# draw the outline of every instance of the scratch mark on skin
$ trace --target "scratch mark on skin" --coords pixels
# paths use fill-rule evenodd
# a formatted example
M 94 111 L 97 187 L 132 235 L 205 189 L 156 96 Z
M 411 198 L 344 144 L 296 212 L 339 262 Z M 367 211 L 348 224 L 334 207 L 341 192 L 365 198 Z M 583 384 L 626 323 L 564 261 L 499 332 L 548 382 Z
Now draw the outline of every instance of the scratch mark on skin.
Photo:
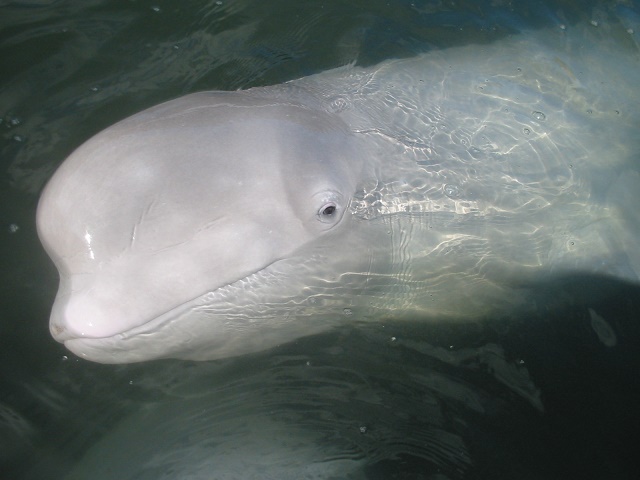
M 153 209 L 156 202 L 152 200 L 142 211 L 138 219 L 134 224 L 131 232 L 130 239 L 128 247 L 131 251 L 135 248 L 135 244 L 138 237 L 138 232 L 139 228 Z

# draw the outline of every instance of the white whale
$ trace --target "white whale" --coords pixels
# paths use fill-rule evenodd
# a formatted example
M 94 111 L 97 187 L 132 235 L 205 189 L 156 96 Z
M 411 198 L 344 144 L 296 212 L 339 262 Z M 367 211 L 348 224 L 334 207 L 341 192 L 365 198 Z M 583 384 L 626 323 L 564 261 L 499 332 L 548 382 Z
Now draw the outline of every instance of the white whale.
M 36 218 L 41 241 L 60 272 L 60 285 L 49 323 L 53 336 L 82 358 L 105 363 L 135 362 L 159 358 L 214 359 L 259 351 L 348 322 L 403 319 L 446 320 L 517 314 L 528 306 L 528 288 L 555 275 L 592 272 L 638 282 L 640 270 L 639 159 L 640 59 L 632 35 L 601 25 L 521 33 L 487 45 L 471 45 L 427 53 L 415 58 L 391 60 L 370 68 L 342 68 L 279 85 L 232 92 L 202 92 L 170 101 L 123 120 L 87 141 L 62 164 L 43 191 Z

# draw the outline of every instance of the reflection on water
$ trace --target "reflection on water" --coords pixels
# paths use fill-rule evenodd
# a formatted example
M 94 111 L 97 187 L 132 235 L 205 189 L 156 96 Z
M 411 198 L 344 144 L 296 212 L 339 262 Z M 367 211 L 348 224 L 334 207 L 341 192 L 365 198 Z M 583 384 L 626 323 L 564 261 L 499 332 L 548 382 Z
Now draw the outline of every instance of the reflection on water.
M 625 48 L 638 50 L 639 6 L 634 1 L 606 2 L 357 2 L 225 1 L 195 2 L 147 1 L 15 1 L 0 3 L 0 158 L 6 173 L 0 194 L 3 216 L 0 345 L 0 471 L 11 478 L 453 478 L 633 478 L 637 465 L 633 446 L 638 445 L 638 342 L 640 338 L 638 288 L 602 278 L 565 278 L 537 290 L 531 316 L 517 320 L 497 318 L 481 323 L 412 325 L 384 323 L 296 341 L 263 354 L 220 362 L 199 363 L 168 361 L 120 367 L 90 364 L 76 359 L 49 338 L 47 320 L 56 285 L 55 272 L 39 247 L 32 221 L 38 193 L 53 170 L 70 151 L 95 132 L 132 113 L 160 101 L 199 89 L 234 89 L 280 82 L 350 63 L 368 66 L 392 57 L 409 57 L 429 49 L 474 43 L 485 44 L 526 27 L 568 28 L 577 22 L 616 26 L 611 31 Z M 442 193 L 453 202 L 464 192 L 452 182 Z

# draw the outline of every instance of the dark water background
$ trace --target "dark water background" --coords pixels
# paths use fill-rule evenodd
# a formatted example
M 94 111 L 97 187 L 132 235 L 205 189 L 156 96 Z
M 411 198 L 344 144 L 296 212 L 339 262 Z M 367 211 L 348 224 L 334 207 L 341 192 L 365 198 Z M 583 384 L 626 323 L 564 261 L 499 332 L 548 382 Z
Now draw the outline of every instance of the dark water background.
M 90 446 L 126 417 L 146 408 L 170 422 L 172 404 L 183 409 L 163 441 L 153 442 L 162 434 L 139 432 L 141 445 L 126 461 L 116 453 L 97 466 L 95 478 L 119 478 L 156 449 L 169 452 L 177 448 L 169 441 L 195 442 L 193 431 L 215 437 L 220 416 L 253 418 L 261 413 L 312 430 L 320 451 L 338 449 L 318 458 L 341 456 L 360 464 L 362 479 L 415 478 L 632 479 L 640 472 L 640 288 L 597 276 L 560 278 L 536 292 L 537 313 L 527 318 L 490 319 L 483 323 L 379 325 L 366 329 L 348 329 L 299 341 L 265 353 L 227 361 L 201 363 L 166 361 L 126 366 L 103 366 L 78 360 L 48 336 L 48 315 L 57 285 L 57 274 L 39 245 L 33 221 L 39 192 L 55 168 L 72 150 L 97 131 L 143 108 L 186 93 L 206 89 L 234 89 L 277 83 L 350 63 L 366 66 L 394 57 L 407 57 L 435 48 L 493 41 L 520 30 L 590 22 L 618 22 L 619 28 L 640 30 L 640 6 L 637 2 L 357 0 L 349 1 L 274 0 L 170 1 L 122 0 L 0 1 L 0 229 L 0 479 L 63 479 Z M 189 415 L 190 407 L 209 412 L 205 416 Z

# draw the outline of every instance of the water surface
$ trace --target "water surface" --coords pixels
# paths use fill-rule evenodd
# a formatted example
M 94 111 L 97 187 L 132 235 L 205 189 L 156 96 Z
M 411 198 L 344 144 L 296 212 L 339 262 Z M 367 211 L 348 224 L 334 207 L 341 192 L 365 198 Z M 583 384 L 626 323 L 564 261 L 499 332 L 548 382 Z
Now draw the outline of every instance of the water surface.
M 636 478 L 639 437 L 640 289 L 608 278 L 576 276 L 561 278 L 537 291 L 531 316 L 456 324 L 379 324 L 367 329 L 345 329 L 281 346 L 270 352 L 219 362 L 162 361 L 130 366 L 102 366 L 78 360 L 48 336 L 48 315 L 57 285 L 56 273 L 36 239 L 34 217 L 38 195 L 48 177 L 72 150 L 97 131 L 143 108 L 186 93 L 206 89 L 234 89 L 273 84 L 349 64 L 368 66 L 393 57 L 410 57 L 429 50 L 469 44 L 484 45 L 527 29 L 568 28 L 581 22 L 608 29 L 630 50 L 638 49 L 640 6 L 632 1 L 573 2 L 569 1 L 283 1 L 0 1 L 0 160 L 3 170 L 0 207 L 2 212 L 0 311 L 0 470 L 6 478 L 320 478 Z

